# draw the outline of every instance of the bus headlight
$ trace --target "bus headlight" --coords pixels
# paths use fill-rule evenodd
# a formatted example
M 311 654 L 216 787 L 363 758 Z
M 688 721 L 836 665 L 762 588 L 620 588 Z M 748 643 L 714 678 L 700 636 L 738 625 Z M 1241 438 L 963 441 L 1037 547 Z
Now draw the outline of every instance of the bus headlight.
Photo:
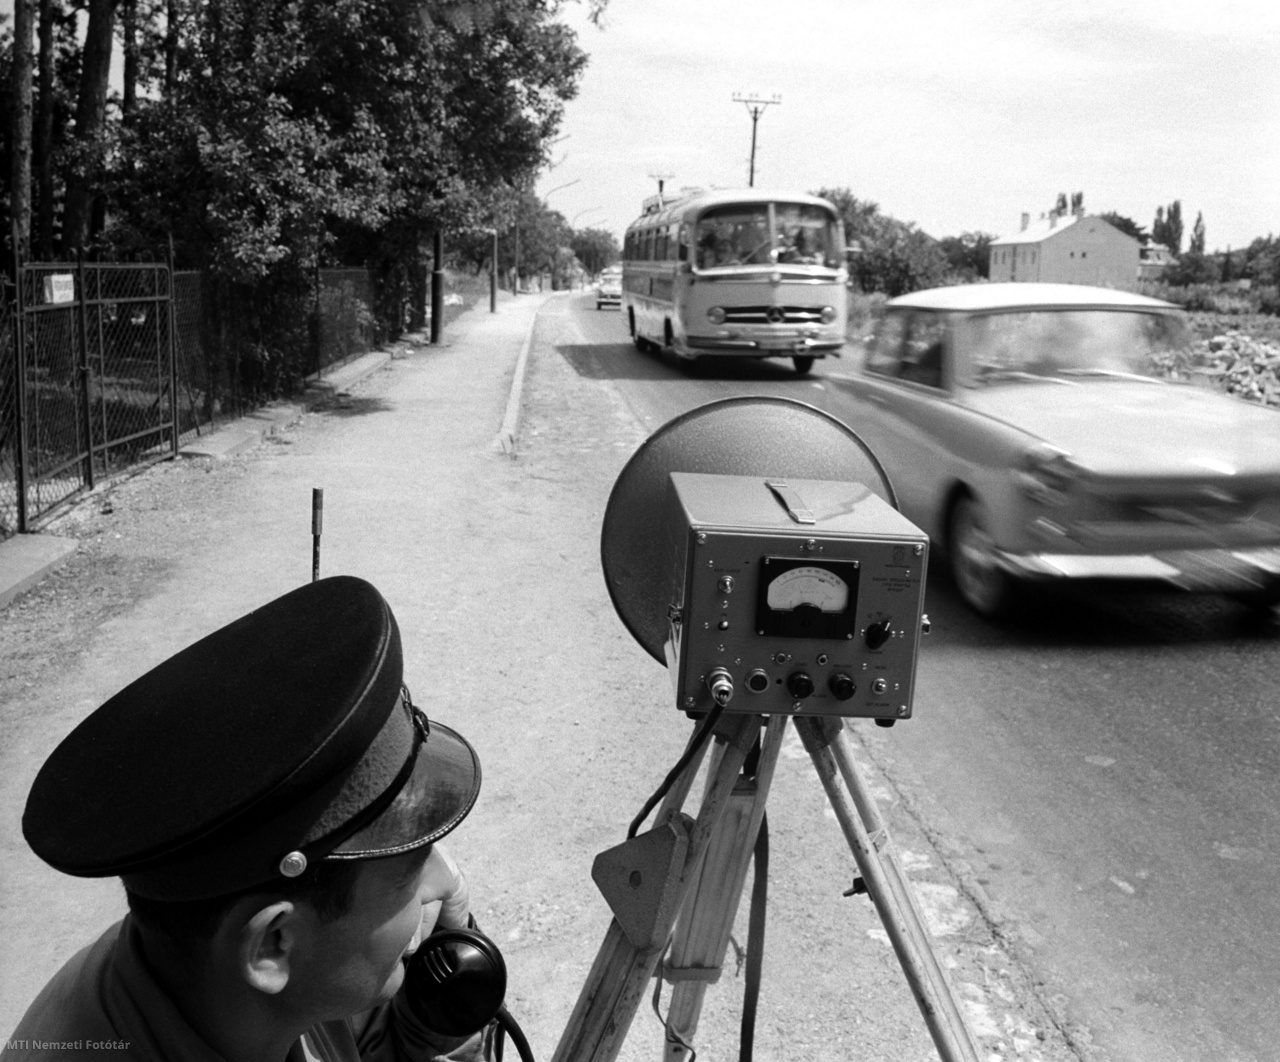
M 834 307 L 830 306 L 824 306 L 821 311 L 820 317 L 822 324 L 832 324 L 836 319 L 837 313 Z
M 716 306 L 710 308 L 707 312 L 707 316 L 711 324 L 718 326 L 723 324 L 726 319 L 726 313 L 724 308 Z

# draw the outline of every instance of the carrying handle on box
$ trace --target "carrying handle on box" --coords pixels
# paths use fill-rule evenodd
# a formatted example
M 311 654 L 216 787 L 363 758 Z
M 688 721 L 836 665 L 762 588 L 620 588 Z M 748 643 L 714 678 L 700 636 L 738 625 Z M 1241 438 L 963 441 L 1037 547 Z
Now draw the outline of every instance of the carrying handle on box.
M 765 484 L 773 493 L 781 504 L 786 508 L 789 515 L 796 523 L 804 525 L 816 525 L 816 520 L 812 512 L 794 489 L 787 482 L 780 480 L 766 480 Z

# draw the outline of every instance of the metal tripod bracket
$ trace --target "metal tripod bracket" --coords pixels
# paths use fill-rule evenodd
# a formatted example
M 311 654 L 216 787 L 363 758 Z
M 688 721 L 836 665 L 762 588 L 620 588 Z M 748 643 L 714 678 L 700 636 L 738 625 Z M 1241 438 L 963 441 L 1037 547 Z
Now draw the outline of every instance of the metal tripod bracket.
M 599 854 L 593 862 L 592 876 L 628 940 L 637 948 L 656 947 L 666 938 L 656 936 L 659 923 L 669 924 L 678 909 L 674 898 L 679 876 L 675 871 L 684 867 L 694 820 L 687 815 L 679 814 L 662 824 Z

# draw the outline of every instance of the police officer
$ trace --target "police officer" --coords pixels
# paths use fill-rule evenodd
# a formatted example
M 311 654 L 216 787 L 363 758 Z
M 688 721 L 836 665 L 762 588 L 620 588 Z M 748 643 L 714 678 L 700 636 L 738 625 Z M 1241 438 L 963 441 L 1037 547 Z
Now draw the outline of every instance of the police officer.
M 35 779 L 22 825 L 31 848 L 53 867 L 72 875 L 122 877 L 130 913 L 68 962 L 39 994 L 8 1041 L 3 1060 L 37 1058 L 334 1062 L 482 1058 L 486 1036 L 448 1036 L 427 1026 L 405 999 L 405 961 L 434 926 L 468 924 L 466 881 L 438 842 L 462 821 L 477 799 L 481 773 L 475 751 L 460 734 L 425 717 L 402 684 L 401 638 L 390 608 L 373 585 L 339 576 L 305 585 L 198 641 L 132 683 L 83 721 L 54 751 Z

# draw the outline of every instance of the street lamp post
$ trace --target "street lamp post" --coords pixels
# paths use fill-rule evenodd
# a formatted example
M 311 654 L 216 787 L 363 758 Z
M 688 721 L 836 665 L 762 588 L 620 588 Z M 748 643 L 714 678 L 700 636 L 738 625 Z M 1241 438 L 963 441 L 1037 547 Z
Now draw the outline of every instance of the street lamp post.
M 734 93 L 732 99 L 736 102 L 741 102 L 746 105 L 752 119 L 752 133 L 749 176 L 749 187 L 754 187 L 754 167 L 757 137 L 757 124 L 760 116 L 766 107 L 774 104 L 781 105 L 781 94 L 774 94 L 769 98 Z

